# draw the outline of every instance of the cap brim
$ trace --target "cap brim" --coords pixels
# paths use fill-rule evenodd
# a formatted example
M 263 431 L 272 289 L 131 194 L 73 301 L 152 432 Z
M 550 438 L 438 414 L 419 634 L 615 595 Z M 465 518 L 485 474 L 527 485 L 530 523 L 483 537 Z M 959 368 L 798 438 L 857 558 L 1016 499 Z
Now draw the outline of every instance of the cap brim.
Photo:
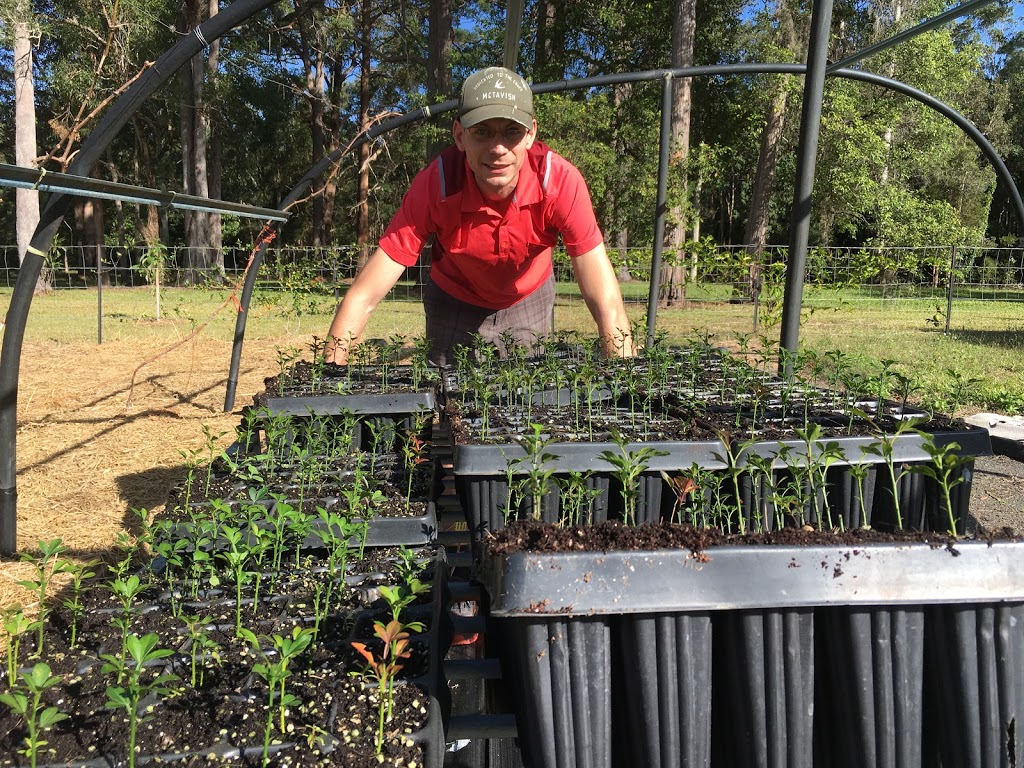
M 468 111 L 464 114 L 460 115 L 459 120 L 463 127 L 468 128 L 481 122 L 494 118 L 510 119 L 530 129 L 533 123 L 533 115 L 509 105 L 486 105 Z

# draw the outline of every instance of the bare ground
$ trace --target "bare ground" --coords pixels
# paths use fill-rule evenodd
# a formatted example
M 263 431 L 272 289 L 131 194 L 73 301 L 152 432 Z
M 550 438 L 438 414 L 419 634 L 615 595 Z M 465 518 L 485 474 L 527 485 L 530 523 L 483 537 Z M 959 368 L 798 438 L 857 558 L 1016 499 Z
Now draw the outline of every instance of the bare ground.
M 307 345 L 310 338 L 298 337 L 245 342 L 233 414 L 223 412 L 231 348 L 230 342 L 201 336 L 160 356 L 137 371 L 139 365 L 164 351 L 162 346 L 145 347 L 138 342 L 87 344 L 26 343 L 22 356 L 19 389 L 17 453 L 18 551 L 36 550 L 39 540 L 61 538 L 75 559 L 114 558 L 119 534 L 138 532 L 136 509 L 156 510 L 165 502 L 170 486 L 185 475 L 183 451 L 207 453 L 205 425 L 221 448 L 230 443 L 239 420 L 238 409 L 252 402 L 252 395 L 263 388 L 263 379 L 277 371 L 276 349 Z M 16 602 L 29 606 L 32 598 L 16 582 L 29 576 L 32 569 L 15 559 L 0 563 L 0 607 Z

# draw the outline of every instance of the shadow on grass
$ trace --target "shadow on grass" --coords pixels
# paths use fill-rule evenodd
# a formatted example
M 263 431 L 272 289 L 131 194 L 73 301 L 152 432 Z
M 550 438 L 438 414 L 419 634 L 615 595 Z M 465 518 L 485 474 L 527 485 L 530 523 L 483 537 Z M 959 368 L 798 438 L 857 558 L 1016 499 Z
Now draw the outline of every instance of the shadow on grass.
M 1018 329 L 1016 330 L 953 330 L 950 335 L 958 341 L 984 346 L 999 347 L 1007 349 L 1024 349 L 1024 330 Z

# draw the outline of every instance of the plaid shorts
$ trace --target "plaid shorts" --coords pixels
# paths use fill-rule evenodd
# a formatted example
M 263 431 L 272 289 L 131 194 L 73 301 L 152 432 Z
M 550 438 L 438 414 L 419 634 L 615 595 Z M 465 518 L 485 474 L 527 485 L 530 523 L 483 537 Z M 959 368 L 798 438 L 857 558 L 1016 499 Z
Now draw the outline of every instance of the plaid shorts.
M 472 347 L 477 344 L 472 334 L 479 334 L 484 340 L 495 344 L 501 356 L 505 356 L 504 336 L 510 338 L 517 344 L 533 348 L 537 340 L 551 333 L 553 326 L 553 310 L 555 294 L 555 283 L 553 274 L 536 291 L 508 308 L 500 310 L 484 308 L 460 301 L 445 292 L 428 278 L 423 297 L 426 320 L 426 335 L 430 345 L 428 359 L 432 364 L 441 366 L 454 364 L 454 349 L 462 345 Z

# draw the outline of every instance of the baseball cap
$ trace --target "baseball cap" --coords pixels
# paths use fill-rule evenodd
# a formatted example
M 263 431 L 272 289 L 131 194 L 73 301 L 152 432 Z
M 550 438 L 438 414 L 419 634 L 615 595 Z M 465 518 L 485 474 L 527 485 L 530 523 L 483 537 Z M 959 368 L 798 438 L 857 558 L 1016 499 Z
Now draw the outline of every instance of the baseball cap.
M 486 120 L 496 118 L 506 118 L 531 128 L 534 115 L 531 89 L 524 79 L 516 73 L 503 67 L 490 67 L 471 74 L 465 81 L 462 88 L 458 113 L 461 124 L 467 128 Z

